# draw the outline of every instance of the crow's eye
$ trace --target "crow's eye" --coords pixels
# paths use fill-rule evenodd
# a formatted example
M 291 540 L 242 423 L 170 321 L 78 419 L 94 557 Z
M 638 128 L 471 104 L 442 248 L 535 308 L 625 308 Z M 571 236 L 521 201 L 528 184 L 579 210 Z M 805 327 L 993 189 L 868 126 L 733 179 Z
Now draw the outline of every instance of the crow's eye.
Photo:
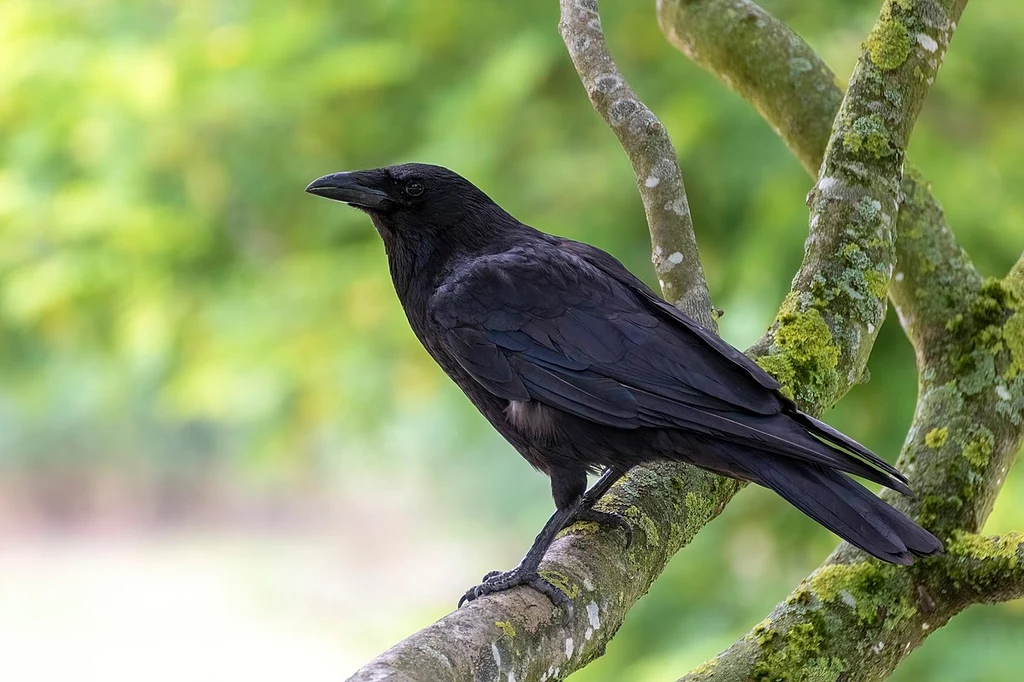
M 412 181 L 405 185 L 404 191 L 407 196 L 412 197 L 417 197 L 423 194 L 425 188 L 422 182 L 416 181 Z

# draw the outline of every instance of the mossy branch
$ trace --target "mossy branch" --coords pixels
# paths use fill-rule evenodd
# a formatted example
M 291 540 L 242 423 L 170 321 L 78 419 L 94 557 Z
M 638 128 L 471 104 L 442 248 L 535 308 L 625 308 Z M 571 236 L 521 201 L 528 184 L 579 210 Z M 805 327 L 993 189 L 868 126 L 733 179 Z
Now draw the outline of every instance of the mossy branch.
M 638 191 L 644 206 L 652 244 L 652 258 L 664 297 L 706 327 L 717 329 L 711 301 L 699 256 L 688 202 L 674 146 L 665 128 L 651 110 L 640 100 L 616 65 L 609 51 L 603 34 L 597 0 L 560 0 L 559 30 L 575 68 L 593 106 L 617 137 L 633 168 Z
M 810 174 L 817 177 L 844 94 L 835 75 L 811 47 L 787 26 L 750 0 L 663 0 L 659 4 L 658 21 L 668 41 L 751 103 L 783 140 Z M 942 211 L 919 172 L 908 164 L 902 180 L 902 202 L 897 219 L 896 268 L 888 292 L 915 347 L 925 348 L 928 335 L 943 325 L 950 314 L 945 291 L 978 290 L 982 281 L 948 227 Z M 915 35 L 914 44 L 927 51 Z M 947 297 L 954 307 L 956 296 Z
M 1011 269 L 1007 277 L 1007 282 L 1014 290 L 1020 299 L 1024 299 L 1024 252 L 1020 258 Z
M 985 539 L 971 534 L 981 528 L 1022 440 L 1024 426 L 1024 316 L 1020 306 L 1024 291 L 1024 263 L 1018 263 L 1005 280 L 983 281 L 956 242 L 920 173 L 910 170 L 901 181 L 904 200 L 897 222 L 897 265 L 890 293 L 919 358 L 922 394 L 899 464 L 921 495 L 916 502 L 885 496 L 947 540 L 947 555 L 906 570 L 867 561 L 860 552 L 845 544 L 764 621 L 735 645 L 683 679 L 882 679 L 935 629 L 970 603 L 1016 598 L 1024 592 L 1021 535 Z M 752 102 L 811 171 L 822 155 L 841 92 L 832 74 L 814 52 L 787 27 L 750 2 L 730 0 L 666 0 L 659 4 L 661 28 L 673 43 Z M 864 49 L 887 64 L 912 59 L 911 52 L 904 56 L 901 29 L 877 29 Z M 948 25 L 937 19 L 932 4 L 907 1 L 888 4 L 880 21 L 907 21 L 901 10 L 926 10 L 924 17 L 935 29 Z M 909 32 L 918 25 L 909 22 L 907 35 L 928 53 L 938 52 L 938 39 Z M 884 37 L 899 44 L 895 53 L 872 41 Z M 853 146 L 863 151 L 865 140 L 853 137 Z
M 634 470 L 601 501 L 601 507 L 624 515 L 634 527 L 634 540 L 630 550 L 624 552 L 621 532 L 582 522 L 563 532 L 547 554 L 539 572 L 573 600 L 572 614 L 553 608 L 548 598 L 529 588 L 519 588 L 476 600 L 401 642 L 356 672 L 351 682 L 390 680 L 423 682 L 510 679 L 535 682 L 563 678 L 600 656 L 622 623 L 626 614 L 662 571 L 675 552 L 690 542 L 698 530 L 719 514 L 741 483 L 700 470 L 663 463 Z
M 971 603 L 1013 598 L 1024 590 L 1019 560 L 1022 538 L 1017 534 L 1004 541 L 983 540 L 971 535 L 981 529 L 1024 437 L 1024 385 L 1018 376 L 1008 388 L 1005 377 L 1015 359 L 1010 351 L 1001 349 L 986 357 L 994 359 L 992 376 L 980 375 L 973 368 L 953 380 L 943 371 L 925 371 L 915 417 L 897 466 L 906 473 L 920 498 L 912 501 L 889 492 L 882 497 L 923 524 L 945 541 L 947 554 L 937 559 L 920 561 L 910 568 L 882 564 L 845 543 L 762 622 L 731 647 L 683 680 L 792 680 L 837 679 L 844 673 L 851 679 L 883 679 L 930 634 Z M 984 303 L 967 304 L 987 319 L 1006 290 L 999 282 L 987 283 Z M 1004 298 L 1000 314 L 1006 316 L 1017 303 Z M 974 328 L 975 317 L 965 323 Z M 962 349 L 971 344 L 964 338 Z
M 888 677 L 897 664 L 954 615 L 973 603 L 1001 601 L 1024 596 L 1024 535 L 989 537 L 963 534 L 947 543 L 946 554 L 908 569 L 872 561 L 829 562 L 813 573 L 759 625 L 719 656 L 682 678 L 680 682 L 747 680 L 784 680 L 791 682 L 826 680 L 879 680 Z
M 1016 532 L 1001 536 L 984 536 L 968 534 L 960 534 L 949 543 L 945 555 L 937 562 L 936 573 L 943 578 L 941 584 L 946 591 L 945 598 L 950 604 L 966 606 L 978 603 L 999 603 L 1024 597 L 1024 534 Z
M 815 185 L 808 195 L 810 227 L 802 265 L 793 282 L 792 312 L 784 310 L 774 324 L 776 340 L 762 364 L 788 387 L 792 378 L 779 337 L 796 314 L 820 313 L 843 355 L 837 365 L 849 366 L 858 377 L 865 367 L 874 339 L 885 316 L 888 288 L 896 260 L 894 241 L 905 152 L 912 130 L 965 0 L 925 1 L 887 0 L 876 24 L 862 49 L 847 92 L 840 102 Z M 836 401 L 840 396 L 835 367 L 820 369 L 814 387 L 825 395 L 793 394 L 798 403 Z M 818 78 L 828 71 L 818 58 L 800 60 L 790 54 L 802 44 L 798 41 L 787 44 L 787 70 L 801 74 L 788 82 Z M 755 30 L 762 13 L 751 5 L 747 20 Z M 675 19 L 684 11 L 692 11 L 693 3 L 662 3 L 676 8 Z M 663 10 L 662 26 L 670 21 L 671 10 Z M 684 43 L 694 53 L 693 41 Z M 679 37 L 678 29 L 667 34 Z

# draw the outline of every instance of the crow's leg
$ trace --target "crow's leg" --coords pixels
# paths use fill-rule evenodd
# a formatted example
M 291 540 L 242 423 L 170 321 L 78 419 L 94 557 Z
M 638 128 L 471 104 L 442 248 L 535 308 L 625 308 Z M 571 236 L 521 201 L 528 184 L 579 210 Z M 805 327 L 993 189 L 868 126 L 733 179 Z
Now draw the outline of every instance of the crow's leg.
M 590 490 L 586 491 L 586 475 L 582 470 L 575 472 L 558 471 L 552 474 L 552 490 L 556 505 L 556 510 L 536 538 L 528 553 L 516 568 L 505 572 L 494 571 L 484 576 L 483 582 L 467 591 L 459 601 L 459 606 L 483 596 L 506 590 L 519 585 L 528 585 L 549 597 L 554 604 L 571 610 L 571 604 L 567 595 L 539 575 L 538 568 L 545 553 L 560 530 L 580 520 L 589 520 L 613 525 L 625 529 L 628 547 L 631 540 L 632 531 L 627 522 L 618 515 L 594 510 L 592 505 L 624 474 L 608 469 Z
M 632 529 L 629 523 L 620 515 L 593 509 L 593 505 L 623 476 L 625 472 L 611 468 L 607 468 L 598 480 L 582 497 L 579 508 L 574 517 L 566 523 L 566 527 L 577 521 L 591 521 L 620 528 L 625 533 L 625 548 L 628 549 L 632 543 Z
M 494 571 L 484 576 L 483 582 L 467 591 L 460 600 L 459 605 L 486 595 L 506 590 L 519 585 L 529 585 L 549 597 L 554 604 L 571 609 L 567 596 L 541 577 L 538 572 L 539 565 L 546 551 L 557 535 L 577 514 L 586 491 L 586 471 L 581 467 L 572 469 L 560 468 L 550 470 L 552 494 L 557 509 L 539 533 L 527 554 L 516 568 L 505 572 Z
M 529 585 L 549 597 L 555 605 L 569 607 L 568 597 L 540 576 L 538 570 L 541 559 L 559 531 L 564 527 L 571 513 L 570 508 L 556 510 L 536 538 L 530 550 L 517 567 L 509 571 L 502 572 L 494 571 L 484 576 L 483 582 L 467 591 L 458 602 L 460 607 L 465 603 L 486 595 L 506 590 L 519 585 Z

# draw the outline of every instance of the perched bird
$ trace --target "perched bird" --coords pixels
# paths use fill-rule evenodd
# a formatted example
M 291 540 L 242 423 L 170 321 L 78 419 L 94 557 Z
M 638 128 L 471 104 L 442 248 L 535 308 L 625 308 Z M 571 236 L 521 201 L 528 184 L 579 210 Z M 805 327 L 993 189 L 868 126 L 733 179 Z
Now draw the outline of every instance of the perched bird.
M 313 181 L 305 191 L 346 203 L 367 213 L 383 240 L 394 286 L 412 329 L 427 351 L 492 425 L 532 465 L 549 476 L 556 509 L 521 564 L 511 571 L 489 573 L 460 603 L 518 585 L 529 584 L 562 605 L 568 598 L 538 575 L 540 560 L 559 530 L 581 519 L 613 524 L 630 533 L 626 521 L 592 506 L 630 467 L 657 459 L 680 461 L 770 488 L 835 534 L 883 561 L 902 565 L 943 550 L 939 540 L 850 478 L 850 473 L 911 496 L 905 476 L 853 439 L 801 411 L 780 390 L 780 384 L 750 359 L 662 299 L 606 252 L 585 244 L 543 233 L 518 221 L 462 176 L 439 166 L 407 164 L 378 169 L 330 174 Z M 590 491 L 586 490 L 588 472 L 605 472 Z

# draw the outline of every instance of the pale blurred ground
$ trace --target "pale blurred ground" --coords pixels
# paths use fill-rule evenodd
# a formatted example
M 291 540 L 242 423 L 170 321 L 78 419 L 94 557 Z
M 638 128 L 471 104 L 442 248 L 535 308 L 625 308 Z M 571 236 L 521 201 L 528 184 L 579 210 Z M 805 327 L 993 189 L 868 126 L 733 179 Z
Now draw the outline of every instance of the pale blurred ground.
M 320 518 L 273 528 L 244 526 L 160 528 L 132 527 L 132 518 L 73 530 L 20 532 L 10 528 L 0 538 L 0 681 L 45 682 L 61 680 L 133 680 L 208 682 L 241 679 L 254 681 L 292 679 L 311 682 L 344 679 L 372 655 L 409 634 L 410 618 L 426 623 L 443 614 L 438 603 L 454 602 L 467 586 L 466 553 L 495 549 L 492 541 L 473 548 L 445 540 L 443 531 L 425 524 L 413 494 L 400 497 L 375 493 L 372 500 L 346 494 L 345 507 Z
M 0 540 L 0 681 L 41 682 L 145 679 L 154 682 L 221 682 L 225 680 L 326 682 L 344 679 L 377 653 L 450 611 L 461 593 L 485 567 L 510 566 L 530 535 L 512 536 L 500 528 L 458 539 L 421 511 L 437 504 L 430 490 L 415 490 L 416 476 L 385 480 L 368 478 L 362 492 L 347 488 L 337 498 L 319 493 L 288 510 L 274 509 L 274 522 L 186 525 L 173 529 L 137 525 L 137 518 L 106 518 L 62 532 L 38 527 L 18 530 L 9 516 Z M 786 560 L 770 537 L 755 525 L 744 525 L 714 542 L 703 535 L 675 560 L 667 575 L 685 580 L 705 558 L 723 556 L 727 567 L 715 580 L 738 602 L 756 601 L 761 591 Z M 669 653 L 641 660 L 628 668 L 635 680 L 668 680 L 730 644 L 732 636 L 727 629 L 686 626 Z M 1000 608 L 1016 615 L 1016 632 L 1004 631 L 1003 643 L 979 633 L 973 645 L 977 656 L 1011 656 L 1004 643 L 1024 635 L 1023 600 Z M 669 577 L 645 598 L 627 623 L 648 617 L 674 588 Z M 751 489 L 740 496 L 721 519 L 727 524 L 746 514 L 757 497 L 773 502 L 766 492 Z M 934 639 L 968 637 L 972 627 L 961 619 Z M 1006 518 L 1007 505 L 999 505 L 990 529 L 997 532 L 1020 519 Z M 811 523 L 783 505 L 772 505 L 800 525 Z M 609 651 L 621 657 L 630 645 L 627 640 L 610 644 Z M 605 680 L 598 661 L 582 679 Z M 1008 492 L 1024 493 L 1024 477 L 1014 476 Z M 768 603 L 785 595 L 786 587 L 760 597 Z M 945 677 L 940 679 L 1015 679 L 1013 677 Z M 789 563 L 794 583 L 802 569 Z
M 354 669 L 361 655 L 355 645 L 374 624 L 351 618 L 365 607 L 338 586 L 361 583 L 359 576 L 343 575 L 337 547 L 325 537 L 244 537 L 212 534 L 196 537 L 96 538 L 27 539 L 6 544 L 0 556 L 0 679 L 25 681 L 86 680 L 221 681 L 227 679 L 337 681 L 339 672 Z

